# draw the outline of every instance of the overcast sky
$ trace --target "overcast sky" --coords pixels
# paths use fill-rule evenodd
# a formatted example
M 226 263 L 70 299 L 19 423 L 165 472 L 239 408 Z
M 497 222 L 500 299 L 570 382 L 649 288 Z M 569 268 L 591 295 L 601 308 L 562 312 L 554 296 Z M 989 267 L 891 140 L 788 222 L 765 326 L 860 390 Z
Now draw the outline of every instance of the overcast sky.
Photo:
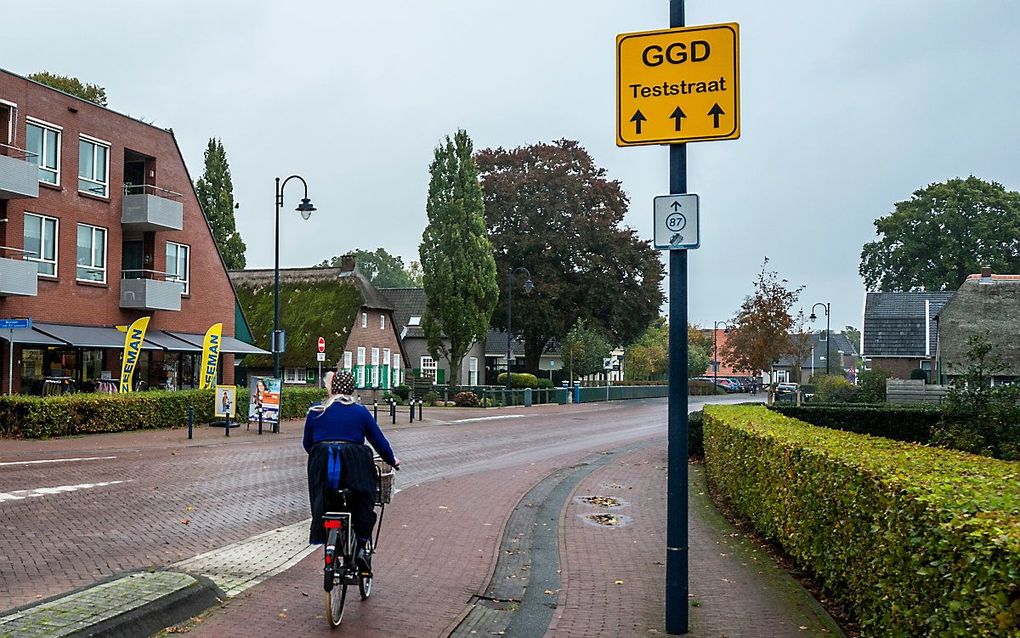
M 376 2 L 208 1 L 75 3 L 59 0 L 43 15 L 32 2 L 7 4 L 0 66 L 22 75 L 45 69 L 105 86 L 111 108 L 175 130 L 193 178 L 201 176 L 203 151 L 210 136 L 222 138 L 230 162 L 249 267 L 273 267 L 274 178 L 297 173 L 305 177 L 318 212 L 306 223 L 293 210 L 301 196 L 300 184 L 288 185 L 281 241 L 282 267 L 308 266 L 351 249 L 383 247 L 406 261 L 415 260 L 425 222 L 427 168 L 437 142 L 460 127 L 468 131 L 477 147 L 512 147 L 561 138 L 577 139 L 631 196 L 626 223 L 651 240 L 653 196 L 668 193 L 666 147 L 617 148 L 614 136 L 615 34 L 668 27 L 668 0 L 449 0 Z M 1020 5 L 1004 0 L 827 1 L 688 0 L 687 24 L 740 23 L 742 138 L 689 146 L 689 188 L 701 196 L 701 248 L 690 253 L 690 319 L 704 326 L 733 316 L 764 259 L 794 286 L 805 285 L 800 305 L 830 301 L 833 327 L 861 324 L 864 287 L 857 272 L 861 246 L 875 237 L 872 221 L 927 184 L 972 174 L 1020 189 Z

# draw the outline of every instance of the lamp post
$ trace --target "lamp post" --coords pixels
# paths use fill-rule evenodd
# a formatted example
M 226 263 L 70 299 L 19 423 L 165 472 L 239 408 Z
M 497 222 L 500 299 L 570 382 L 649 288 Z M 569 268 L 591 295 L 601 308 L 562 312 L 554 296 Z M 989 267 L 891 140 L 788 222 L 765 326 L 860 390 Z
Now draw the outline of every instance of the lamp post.
M 720 325 L 725 326 L 724 330 L 728 334 L 729 326 L 726 321 L 715 321 L 713 329 L 713 365 L 714 381 L 713 394 L 717 391 L 718 385 L 718 372 L 719 364 L 717 352 L 717 332 Z
M 273 332 L 271 339 L 271 347 L 273 354 L 273 372 L 274 378 L 280 378 L 280 355 L 285 345 L 279 325 L 280 321 L 279 291 L 280 287 L 279 280 L 280 211 L 283 205 L 283 189 L 291 179 L 298 179 L 304 186 L 304 196 L 295 210 L 299 212 L 304 220 L 309 219 L 312 212 L 316 210 L 308 198 L 307 184 L 303 178 L 297 175 L 292 175 L 281 182 L 281 178 L 276 178 L 276 184 L 275 203 L 276 207 L 275 230 L 274 294 L 274 309 Z
M 812 321 L 817 319 L 815 312 L 815 308 L 819 306 L 823 307 L 826 320 L 826 333 L 825 337 L 826 349 L 826 374 L 829 375 L 830 371 L 829 341 L 830 337 L 830 308 L 831 304 L 828 302 L 818 302 L 813 305 L 810 317 L 808 318 Z
M 507 355 L 506 360 L 507 364 L 506 389 L 512 391 L 510 367 L 512 335 L 512 293 L 514 278 L 517 273 L 522 272 L 526 274 L 527 278 L 524 283 L 524 289 L 526 293 L 530 293 L 534 286 L 530 273 L 526 267 L 517 267 L 508 271 L 507 317 Z

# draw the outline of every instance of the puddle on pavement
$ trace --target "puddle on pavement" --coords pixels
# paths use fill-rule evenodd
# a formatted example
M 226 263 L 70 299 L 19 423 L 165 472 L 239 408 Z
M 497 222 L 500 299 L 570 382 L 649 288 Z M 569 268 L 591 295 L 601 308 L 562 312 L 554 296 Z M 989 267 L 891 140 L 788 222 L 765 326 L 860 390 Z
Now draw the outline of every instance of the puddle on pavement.
M 588 523 L 602 527 L 623 527 L 633 520 L 629 517 L 617 514 L 599 513 L 587 514 L 582 516 L 583 520 Z
M 618 508 L 627 504 L 617 498 L 606 496 L 592 495 L 590 496 L 581 496 L 576 499 L 578 502 L 605 508 Z

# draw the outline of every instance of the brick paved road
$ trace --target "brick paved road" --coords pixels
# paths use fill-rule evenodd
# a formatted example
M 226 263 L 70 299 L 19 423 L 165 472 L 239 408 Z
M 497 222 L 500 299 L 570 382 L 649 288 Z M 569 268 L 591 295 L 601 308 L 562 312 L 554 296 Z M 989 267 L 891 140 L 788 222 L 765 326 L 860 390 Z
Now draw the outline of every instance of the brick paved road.
M 4 441 L 0 463 L 0 610 L 7 610 L 74 589 L 125 571 L 165 567 L 181 560 L 307 518 L 305 456 L 299 445 L 300 425 L 288 423 L 280 435 L 263 435 L 237 430 L 227 439 L 218 428 L 196 428 L 196 441 L 186 441 L 184 430 L 97 435 L 50 441 Z M 425 424 L 385 426 L 407 467 L 398 480 L 402 486 L 546 460 L 555 456 L 611 447 L 664 433 L 664 399 L 569 406 L 542 406 L 501 412 L 518 418 L 460 423 L 456 420 L 501 414 L 493 411 L 427 410 Z M 116 458 L 60 463 L 22 464 L 30 461 L 109 456 Z M 71 491 L 50 490 L 84 485 Z

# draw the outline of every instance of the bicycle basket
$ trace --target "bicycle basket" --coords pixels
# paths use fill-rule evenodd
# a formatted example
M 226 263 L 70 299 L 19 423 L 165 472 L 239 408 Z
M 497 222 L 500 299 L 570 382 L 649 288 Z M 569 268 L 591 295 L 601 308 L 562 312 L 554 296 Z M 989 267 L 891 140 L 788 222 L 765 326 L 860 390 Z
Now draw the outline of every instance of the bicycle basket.
M 386 504 L 391 502 L 393 494 L 394 488 L 395 470 L 381 459 L 376 457 L 375 461 L 380 479 L 379 492 L 377 500 L 377 504 Z

